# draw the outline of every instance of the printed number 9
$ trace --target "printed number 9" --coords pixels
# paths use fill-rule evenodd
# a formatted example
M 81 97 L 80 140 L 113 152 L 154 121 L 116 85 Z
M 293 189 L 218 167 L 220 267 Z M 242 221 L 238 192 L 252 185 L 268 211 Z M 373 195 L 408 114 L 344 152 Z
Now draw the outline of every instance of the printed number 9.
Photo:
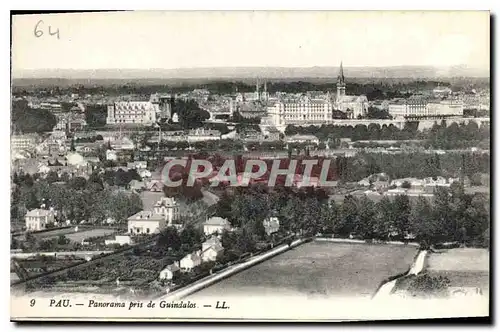
M 35 299 L 31 299 L 30 302 L 30 307 L 33 307 L 35 305 L 36 301 Z

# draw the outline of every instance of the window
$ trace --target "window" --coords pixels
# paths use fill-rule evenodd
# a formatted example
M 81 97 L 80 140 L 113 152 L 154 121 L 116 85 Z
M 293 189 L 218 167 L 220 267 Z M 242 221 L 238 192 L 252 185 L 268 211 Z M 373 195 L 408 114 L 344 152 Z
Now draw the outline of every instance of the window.
M 146 233 L 149 234 L 150 233 L 150 229 L 148 228 L 146 228 Z

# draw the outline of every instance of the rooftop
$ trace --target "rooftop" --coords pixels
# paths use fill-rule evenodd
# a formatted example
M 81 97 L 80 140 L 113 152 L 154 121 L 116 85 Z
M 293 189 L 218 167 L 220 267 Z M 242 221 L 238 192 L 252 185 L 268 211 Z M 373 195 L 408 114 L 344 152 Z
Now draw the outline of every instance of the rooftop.
M 47 216 L 52 213 L 51 212 L 51 211 L 44 209 L 33 209 L 35 210 L 28 211 L 26 214 L 26 216 L 33 217 L 40 217 Z
M 165 220 L 164 216 L 155 213 L 151 211 L 141 211 L 133 215 L 128 218 L 129 221 L 149 221 L 153 222 Z
M 212 217 L 205 222 L 204 225 L 222 226 L 230 225 L 229 221 L 226 219 L 219 217 Z

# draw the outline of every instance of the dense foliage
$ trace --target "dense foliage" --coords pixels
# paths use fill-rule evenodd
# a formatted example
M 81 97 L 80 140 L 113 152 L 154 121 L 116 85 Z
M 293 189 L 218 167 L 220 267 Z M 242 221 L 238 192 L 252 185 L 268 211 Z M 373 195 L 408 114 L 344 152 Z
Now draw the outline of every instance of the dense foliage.
M 479 127 L 476 122 L 471 121 L 466 124 L 462 123 L 461 124 L 453 123 L 448 126 L 444 120 L 440 123 L 435 123 L 431 129 L 422 131 L 418 131 L 418 122 L 407 122 L 404 128 L 400 130 L 392 124 L 388 126 L 372 123 L 367 126 L 363 124 L 359 124 L 355 126 L 341 126 L 329 125 L 301 127 L 288 125 L 285 131 L 286 135 L 304 134 L 313 135 L 323 141 L 344 138 L 348 138 L 353 141 L 364 140 L 423 140 L 422 145 L 425 147 L 431 147 L 443 149 L 448 149 L 465 148 L 475 146 L 484 141 L 488 142 L 486 148 L 489 148 L 490 126 L 485 124 Z
M 206 111 L 201 109 L 196 101 L 190 100 L 185 101 L 180 99 L 175 99 L 175 100 L 172 106 L 172 114 L 178 114 L 179 124 L 182 128 L 187 129 L 197 128 L 203 126 L 203 121 L 204 121 L 210 118 L 210 114 Z
M 328 200 L 328 196 L 321 190 L 308 189 L 297 191 L 284 187 L 277 187 L 273 190 L 260 186 L 238 189 L 235 194 L 222 197 L 216 208 L 216 214 L 229 220 L 232 225 L 241 229 L 241 236 L 249 236 L 257 240 L 264 238 L 262 220 L 271 215 L 277 216 L 280 221 L 280 231 L 313 235 L 318 233 L 331 234 L 342 237 L 357 236 L 365 239 L 390 240 L 396 239 L 401 240 L 412 238 L 421 243 L 427 245 L 450 241 L 454 241 L 481 246 L 487 242 L 487 232 L 490 220 L 489 205 L 489 197 L 479 194 L 465 194 L 461 185 L 455 184 L 450 188 L 436 190 L 433 204 L 424 197 L 419 197 L 413 205 L 407 196 L 401 195 L 392 199 L 385 197 L 376 203 L 366 197 L 346 196 L 341 205 Z
M 86 109 L 85 113 L 87 126 L 90 128 L 101 128 L 105 126 L 106 125 L 107 109 L 107 105 L 89 104 L 91 105 L 86 105 Z
M 16 185 L 11 195 L 11 218 L 22 220 L 28 210 L 39 208 L 43 203 L 47 207 L 53 207 L 58 213 L 57 220 L 62 221 L 71 220 L 101 223 L 109 218 L 119 221 L 124 221 L 131 215 L 142 209 L 142 201 L 138 195 L 102 187 L 102 180 L 96 177 L 91 177 L 88 181 L 81 177 L 72 178 L 67 183 L 50 184 L 48 179 L 38 178 L 34 179 L 28 174 L 14 174 L 13 181 Z
M 57 122 L 56 117 L 49 110 L 41 109 L 33 109 L 28 106 L 28 102 L 25 100 L 18 100 L 13 102 L 12 107 L 12 115 L 11 122 L 17 132 L 24 133 L 41 133 L 51 131 Z

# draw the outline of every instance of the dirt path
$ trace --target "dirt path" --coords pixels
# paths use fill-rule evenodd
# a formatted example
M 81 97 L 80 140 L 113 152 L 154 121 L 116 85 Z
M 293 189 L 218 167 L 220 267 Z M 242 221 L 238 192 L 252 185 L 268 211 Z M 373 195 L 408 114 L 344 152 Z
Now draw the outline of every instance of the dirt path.
M 424 251 L 420 251 L 418 255 L 407 274 L 404 276 L 413 275 L 418 275 L 424 269 L 425 258 L 427 254 L 427 250 L 422 250 Z M 393 280 L 388 282 L 381 286 L 376 294 L 373 298 L 375 300 L 381 300 L 389 298 L 395 286 L 398 279 Z

